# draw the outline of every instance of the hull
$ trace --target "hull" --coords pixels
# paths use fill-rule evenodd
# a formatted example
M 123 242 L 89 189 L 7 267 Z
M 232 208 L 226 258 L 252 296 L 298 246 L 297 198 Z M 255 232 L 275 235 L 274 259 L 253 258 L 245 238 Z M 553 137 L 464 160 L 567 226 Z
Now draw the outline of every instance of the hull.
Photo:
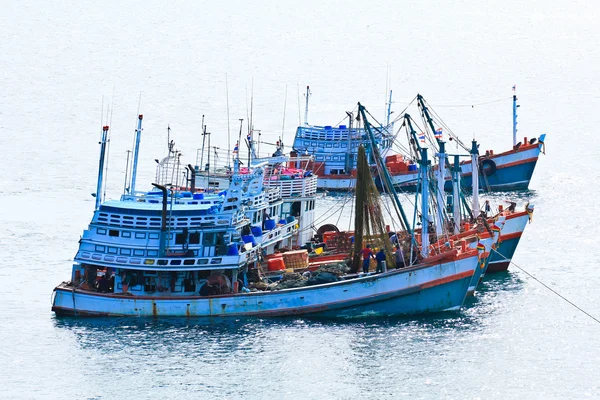
M 537 144 L 522 146 L 518 151 L 512 150 L 500 154 L 487 156 L 484 162 L 493 164 L 493 169 L 484 176 L 480 171 L 479 180 L 479 187 L 486 191 L 496 191 L 523 190 L 527 189 L 543 146 L 543 144 Z M 319 176 L 318 189 L 335 190 L 346 190 L 355 186 L 356 178 L 349 175 L 339 176 Z M 419 176 L 417 170 L 392 174 L 392 179 L 396 188 L 403 191 L 414 192 Z M 463 162 L 461 166 L 461 186 L 468 190 L 472 190 L 472 167 L 470 162 Z M 445 187 L 446 191 L 452 191 L 452 182 L 447 175 Z M 378 184 L 380 190 L 382 185 Z
M 480 172 L 479 177 L 479 187 L 484 190 L 495 191 L 520 190 L 528 189 L 529 183 L 531 179 L 542 148 L 542 144 L 535 144 L 533 145 L 528 145 L 518 151 L 512 150 L 501 154 L 489 156 L 486 162 L 493 164 L 494 168 L 486 175 Z M 466 162 L 461 165 L 461 185 L 466 189 L 470 190 L 472 187 L 472 167 L 470 162 Z M 447 190 L 451 190 L 451 183 L 447 183 Z
M 516 213 L 514 217 L 507 217 L 506 223 L 497 245 L 496 251 L 492 251 L 490 258 L 489 265 L 487 269 L 487 273 L 500 272 L 507 270 L 515 253 L 523 232 L 529 220 L 528 212 L 519 212 L 521 213 Z
M 487 253 L 479 260 L 478 265 L 474 272 L 467 292 L 467 296 L 471 296 L 474 295 L 476 289 L 479 284 L 482 280 L 487 270 L 489 263 L 490 258 L 490 254 Z
M 462 305 L 478 261 L 477 255 L 471 253 L 457 260 L 434 265 L 416 267 L 399 270 L 322 285 L 269 292 L 258 292 L 216 296 L 165 297 L 135 296 L 119 294 L 102 294 L 75 289 L 64 284 L 56 287 L 52 310 L 58 315 L 89 316 L 142 316 L 165 317 L 209 317 L 250 316 L 269 317 L 299 315 L 319 317 L 348 318 L 368 316 L 385 316 L 410 315 L 459 309 Z

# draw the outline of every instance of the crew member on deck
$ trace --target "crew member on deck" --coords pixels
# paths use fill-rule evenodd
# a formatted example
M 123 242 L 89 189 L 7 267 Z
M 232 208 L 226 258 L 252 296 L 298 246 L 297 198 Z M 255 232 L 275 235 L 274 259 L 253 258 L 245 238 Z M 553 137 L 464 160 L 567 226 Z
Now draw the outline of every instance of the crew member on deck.
M 363 259 L 363 272 L 366 273 L 368 272 L 370 263 L 370 258 L 375 258 L 375 257 L 371 249 L 371 245 L 367 244 L 365 248 L 361 251 Z
M 380 248 L 376 255 L 377 267 L 376 272 L 379 273 L 384 272 L 383 267 L 383 261 L 384 263 L 386 259 L 386 255 L 383 248 L 384 247 Z

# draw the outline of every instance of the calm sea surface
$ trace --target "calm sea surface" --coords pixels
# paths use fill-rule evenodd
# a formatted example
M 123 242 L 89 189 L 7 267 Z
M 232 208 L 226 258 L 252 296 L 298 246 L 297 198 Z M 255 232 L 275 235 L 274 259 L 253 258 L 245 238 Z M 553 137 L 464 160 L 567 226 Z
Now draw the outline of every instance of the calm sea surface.
M 599 8 L 589 1 L 324 2 L 318 1 L 125 2 L 111 1 L 65 2 L 2 1 L 0 17 L 0 250 L 0 399 L 234 398 L 256 399 L 455 398 L 600 398 L 600 325 L 570 306 L 516 267 L 487 279 L 478 295 L 459 313 L 424 318 L 343 322 L 296 319 L 268 320 L 235 320 L 57 319 L 49 309 L 53 286 L 68 279 L 79 236 L 92 216 L 101 123 L 112 125 L 107 197 L 118 197 L 123 185 L 126 151 L 130 148 L 138 112 L 145 114 L 138 182 L 148 186 L 154 177 L 154 159 L 165 155 L 167 126 L 187 162 L 195 162 L 203 114 L 214 145 L 227 149 L 227 100 L 229 105 L 231 135 L 237 135 L 240 117 L 247 121 L 250 98 L 253 91 L 253 121 L 265 141 L 275 141 L 282 134 L 290 145 L 298 122 L 302 88 L 311 85 L 309 123 L 335 125 L 361 100 L 377 118 L 383 117 L 387 75 L 393 88 L 396 116 L 419 91 L 465 142 L 475 136 L 485 149 L 503 150 L 511 147 L 511 85 L 516 84 L 520 101 L 519 136 L 533 137 L 547 132 L 547 154 L 541 157 L 528 193 L 493 195 L 494 202 L 512 198 L 537 205 L 532 224 L 527 227 L 514 262 L 592 314 L 600 318 L 600 248 L 598 244 L 599 97 L 600 55 Z M 328 195 L 318 202 L 321 213 L 333 208 L 339 199 Z

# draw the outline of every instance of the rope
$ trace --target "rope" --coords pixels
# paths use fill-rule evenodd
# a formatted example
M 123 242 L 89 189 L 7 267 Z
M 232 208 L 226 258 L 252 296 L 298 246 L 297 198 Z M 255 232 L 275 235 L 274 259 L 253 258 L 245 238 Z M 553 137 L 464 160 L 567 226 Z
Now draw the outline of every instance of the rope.
M 539 283 L 544 287 L 581 312 L 598 323 L 600 323 L 600 320 L 593 316 L 589 313 L 550 287 L 530 273 L 515 263 L 511 259 L 510 263 L 516 267 L 530 277 Z M 509 258 L 499 253 L 496 249 L 491 249 L 505 259 Z

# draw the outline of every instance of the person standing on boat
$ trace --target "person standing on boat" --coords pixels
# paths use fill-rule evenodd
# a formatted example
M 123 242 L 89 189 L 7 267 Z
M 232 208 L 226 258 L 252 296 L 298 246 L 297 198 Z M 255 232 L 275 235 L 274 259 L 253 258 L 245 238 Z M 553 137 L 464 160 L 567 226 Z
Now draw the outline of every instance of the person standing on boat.
M 396 267 L 397 269 L 404 268 L 405 264 L 404 259 L 404 255 L 401 247 L 399 243 L 396 247 L 395 254 L 395 261 Z
M 367 244 L 365 248 L 361 251 L 363 259 L 363 272 L 366 273 L 368 272 L 370 263 L 370 259 L 372 258 L 374 259 L 375 257 L 371 249 L 371 245 Z
M 384 272 L 383 264 L 386 260 L 386 255 L 384 250 L 382 246 L 377 253 L 375 258 L 377 262 L 377 266 L 376 273 L 379 273 Z

